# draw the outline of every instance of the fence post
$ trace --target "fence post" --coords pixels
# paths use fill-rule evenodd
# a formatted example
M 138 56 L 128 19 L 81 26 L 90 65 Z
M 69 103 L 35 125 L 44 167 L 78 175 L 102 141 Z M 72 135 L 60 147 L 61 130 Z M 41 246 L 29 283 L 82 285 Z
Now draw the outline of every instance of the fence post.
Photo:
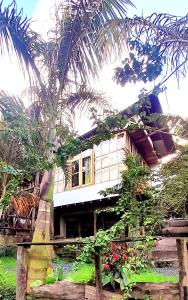
M 179 263 L 179 282 L 180 296 L 180 300 L 187 300 L 188 298 L 188 261 L 187 244 L 186 239 L 177 239 L 176 242 L 177 246 L 177 250 Z
M 95 247 L 95 274 L 96 290 L 96 300 L 102 300 L 102 287 L 101 272 L 101 268 L 100 255 L 100 251 L 99 247 Z
M 16 300 L 24 300 L 26 299 L 27 281 L 27 263 L 28 255 L 27 248 L 25 248 L 22 246 L 18 246 L 17 251 L 17 268 L 16 273 L 17 271 L 16 278 Z

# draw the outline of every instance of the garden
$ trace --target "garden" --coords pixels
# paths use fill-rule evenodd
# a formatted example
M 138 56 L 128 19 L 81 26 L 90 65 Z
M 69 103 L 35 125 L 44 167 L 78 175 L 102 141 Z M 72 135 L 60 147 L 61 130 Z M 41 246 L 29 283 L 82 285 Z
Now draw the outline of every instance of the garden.
M 32 26 L 33 22 L 23 14 L 23 10 L 19 10 L 15 1 L 5 7 L 2 0 L 0 4 L 0 55 L 6 54 L 19 62 L 19 67 L 27 80 L 27 96 L 14 96 L 8 91 L 0 91 L 0 217 L 11 203 L 13 196 L 24 196 L 27 200 L 32 193 L 39 203 L 37 214 L 30 215 L 27 221 L 31 228 L 25 228 L 30 234 L 30 241 L 17 243 L 17 259 L 10 255 L 2 255 L 0 261 L 0 297 L 4 300 L 46 299 L 86 299 L 90 300 L 133 299 L 188 299 L 188 266 L 187 247 L 188 225 L 177 227 L 169 226 L 163 230 L 169 218 L 185 218 L 187 223 L 188 207 L 187 203 L 188 187 L 187 163 L 188 159 L 188 146 L 177 146 L 177 156 L 158 171 L 149 168 L 141 156 L 143 149 L 139 143 L 147 140 L 153 154 L 148 159 L 159 163 L 158 149 L 172 155 L 175 150 L 174 143 L 169 150 L 163 142 L 170 136 L 169 126 L 175 138 L 187 138 L 188 121 L 178 116 L 152 114 L 150 98 L 158 98 L 159 93 L 166 91 L 164 83 L 175 74 L 179 83 L 180 75 L 187 75 L 187 34 L 188 18 L 155 13 L 148 17 L 127 17 L 127 7 L 135 5 L 129 0 L 103 0 L 99 1 L 85 0 L 60 1 L 58 6 L 54 8 L 54 24 L 45 37 L 34 31 Z M 125 131 L 131 136 L 137 130 L 138 136 L 134 138 L 140 152 L 138 156 L 131 145 L 124 155 L 124 167 L 121 173 L 120 183 L 99 193 L 105 198 L 118 195 L 115 205 L 104 208 L 103 212 L 115 214 L 118 221 L 107 229 L 100 229 L 92 236 L 73 242 L 80 245 L 79 252 L 74 261 L 59 257 L 54 258 L 55 246 L 62 245 L 62 252 L 68 244 L 67 240 L 60 241 L 54 240 L 52 224 L 53 194 L 56 179 L 55 174 L 57 168 L 63 168 L 66 184 L 72 175 L 79 181 L 84 175 L 86 184 L 86 166 L 81 176 L 70 168 L 69 163 L 70 158 L 99 144 L 114 137 L 118 133 Z M 90 85 L 100 74 L 102 68 L 114 58 L 118 60 L 123 59 L 121 66 L 115 68 L 113 79 L 118 85 L 132 84 L 137 82 L 154 83 L 152 90 L 148 92 L 144 85 L 138 96 L 138 102 L 131 107 L 132 112 L 123 115 L 112 108 L 106 96 L 101 92 L 94 90 Z M 179 267 L 170 268 L 165 265 L 159 268 L 153 261 L 151 254 L 158 238 L 163 234 L 172 235 L 176 239 L 179 262 Z M 74 122 L 78 115 L 82 128 L 84 122 L 80 116 L 86 112 L 96 132 L 91 138 L 79 138 Z M 10 222 L 10 214 L 7 218 L 12 228 L 2 225 L 1 230 L 2 235 L 12 232 L 17 235 L 26 219 L 13 217 Z M 157 138 L 152 142 L 153 134 Z
M 49 274 L 46 278 L 46 284 L 52 284 L 58 281 L 65 280 L 73 283 L 84 284 L 94 286 L 95 280 L 95 268 L 94 264 L 89 264 L 83 263 L 75 266 L 74 261 L 67 261 L 60 258 L 56 258 L 53 263 L 53 273 L 49 273 Z M 3 300 L 14 300 L 16 295 L 16 257 L 5 256 L 1 257 L 0 272 L 0 294 Z M 161 270 L 153 268 L 147 269 L 141 268 L 143 269 L 135 273 L 126 271 L 126 278 L 123 276 L 126 281 L 125 284 L 133 286 L 137 283 L 178 283 L 178 275 L 166 275 L 164 271 L 166 269 L 162 269 L 163 273 L 161 273 Z M 111 272 L 114 273 L 119 264 L 119 259 L 117 259 L 117 253 L 116 256 L 112 258 L 111 264 L 108 264 L 105 256 L 104 263 L 102 266 L 102 270 L 103 277 L 102 279 L 104 287 L 108 291 L 113 291 L 116 284 L 116 291 L 118 291 L 118 285 L 120 282 L 120 277 L 117 275 L 113 276 Z M 33 287 L 40 284 L 37 280 L 33 283 Z M 125 254 L 122 254 L 122 259 L 125 259 Z M 114 283 L 112 280 L 114 276 Z M 111 284 L 109 279 L 107 278 L 111 279 Z

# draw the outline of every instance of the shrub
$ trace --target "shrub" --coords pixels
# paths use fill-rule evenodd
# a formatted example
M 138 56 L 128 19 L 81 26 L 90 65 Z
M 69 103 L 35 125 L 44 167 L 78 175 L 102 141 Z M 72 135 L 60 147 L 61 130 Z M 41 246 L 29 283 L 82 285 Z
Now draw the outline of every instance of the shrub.
M 15 300 L 16 298 L 16 275 L 14 272 L 10 272 L 6 271 L 1 261 L 0 264 L 0 297 L 1 295 L 0 299 L 7 300 Z
M 122 291 L 126 289 L 130 283 L 128 278 L 130 273 L 138 273 L 149 265 L 149 259 L 148 252 L 149 254 L 148 246 L 141 242 L 135 242 L 134 245 L 118 243 L 111 243 L 107 249 L 106 253 L 103 255 L 102 260 L 103 265 L 102 266 L 102 279 L 103 285 L 109 284 L 115 289 L 117 285 Z

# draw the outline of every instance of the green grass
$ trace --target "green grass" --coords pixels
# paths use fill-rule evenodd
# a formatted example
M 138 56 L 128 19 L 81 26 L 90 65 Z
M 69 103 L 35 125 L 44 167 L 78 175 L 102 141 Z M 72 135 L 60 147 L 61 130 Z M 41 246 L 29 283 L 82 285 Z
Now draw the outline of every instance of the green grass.
M 16 259 L 11 257 L 0 257 L 0 295 L 2 295 L 2 299 L 5 300 L 15 300 L 16 290 Z
M 71 282 L 79 283 L 83 283 L 92 282 L 94 279 L 94 266 L 89 264 L 83 264 L 78 267 L 78 270 L 74 271 L 73 271 L 69 273 L 64 276 L 64 279 Z
M 140 283 L 141 282 L 160 283 L 165 282 L 174 283 L 178 283 L 178 276 L 166 276 L 152 270 L 146 270 L 139 274 L 130 274 L 129 277 L 129 282 L 136 282 Z M 64 278 L 65 280 L 77 283 L 81 283 L 92 282 L 94 278 L 94 267 L 95 266 L 91 265 L 84 264 L 79 266 L 77 271 L 73 271 L 65 275 Z
M 178 283 L 178 276 L 169 276 L 163 275 L 159 273 L 152 270 L 147 270 L 139 274 L 133 274 L 129 275 L 129 282 L 142 282 L 159 283 L 165 282 L 174 283 Z

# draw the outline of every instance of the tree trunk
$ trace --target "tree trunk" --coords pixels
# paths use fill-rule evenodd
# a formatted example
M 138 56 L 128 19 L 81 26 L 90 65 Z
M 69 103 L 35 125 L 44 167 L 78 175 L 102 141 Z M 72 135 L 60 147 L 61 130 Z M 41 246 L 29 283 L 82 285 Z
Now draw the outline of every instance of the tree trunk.
M 7 186 L 8 176 L 5 172 L 3 175 L 2 173 L 2 180 L 1 178 L 2 184 L 2 190 L 1 197 L 5 195 Z M 3 209 L 1 207 L 0 210 L 0 219 L 3 213 Z
M 40 189 L 40 199 L 39 207 L 33 239 L 33 242 L 49 242 L 50 240 L 51 219 L 52 201 L 53 197 L 54 177 L 54 172 L 52 171 L 48 172 L 46 171 L 43 177 Z M 27 287 L 28 293 L 30 290 L 30 285 L 34 280 L 39 279 L 44 283 L 45 281 L 47 269 L 51 265 L 52 259 L 54 256 L 53 246 L 31 246 L 29 253 L 28 274 L 27 283 Z

